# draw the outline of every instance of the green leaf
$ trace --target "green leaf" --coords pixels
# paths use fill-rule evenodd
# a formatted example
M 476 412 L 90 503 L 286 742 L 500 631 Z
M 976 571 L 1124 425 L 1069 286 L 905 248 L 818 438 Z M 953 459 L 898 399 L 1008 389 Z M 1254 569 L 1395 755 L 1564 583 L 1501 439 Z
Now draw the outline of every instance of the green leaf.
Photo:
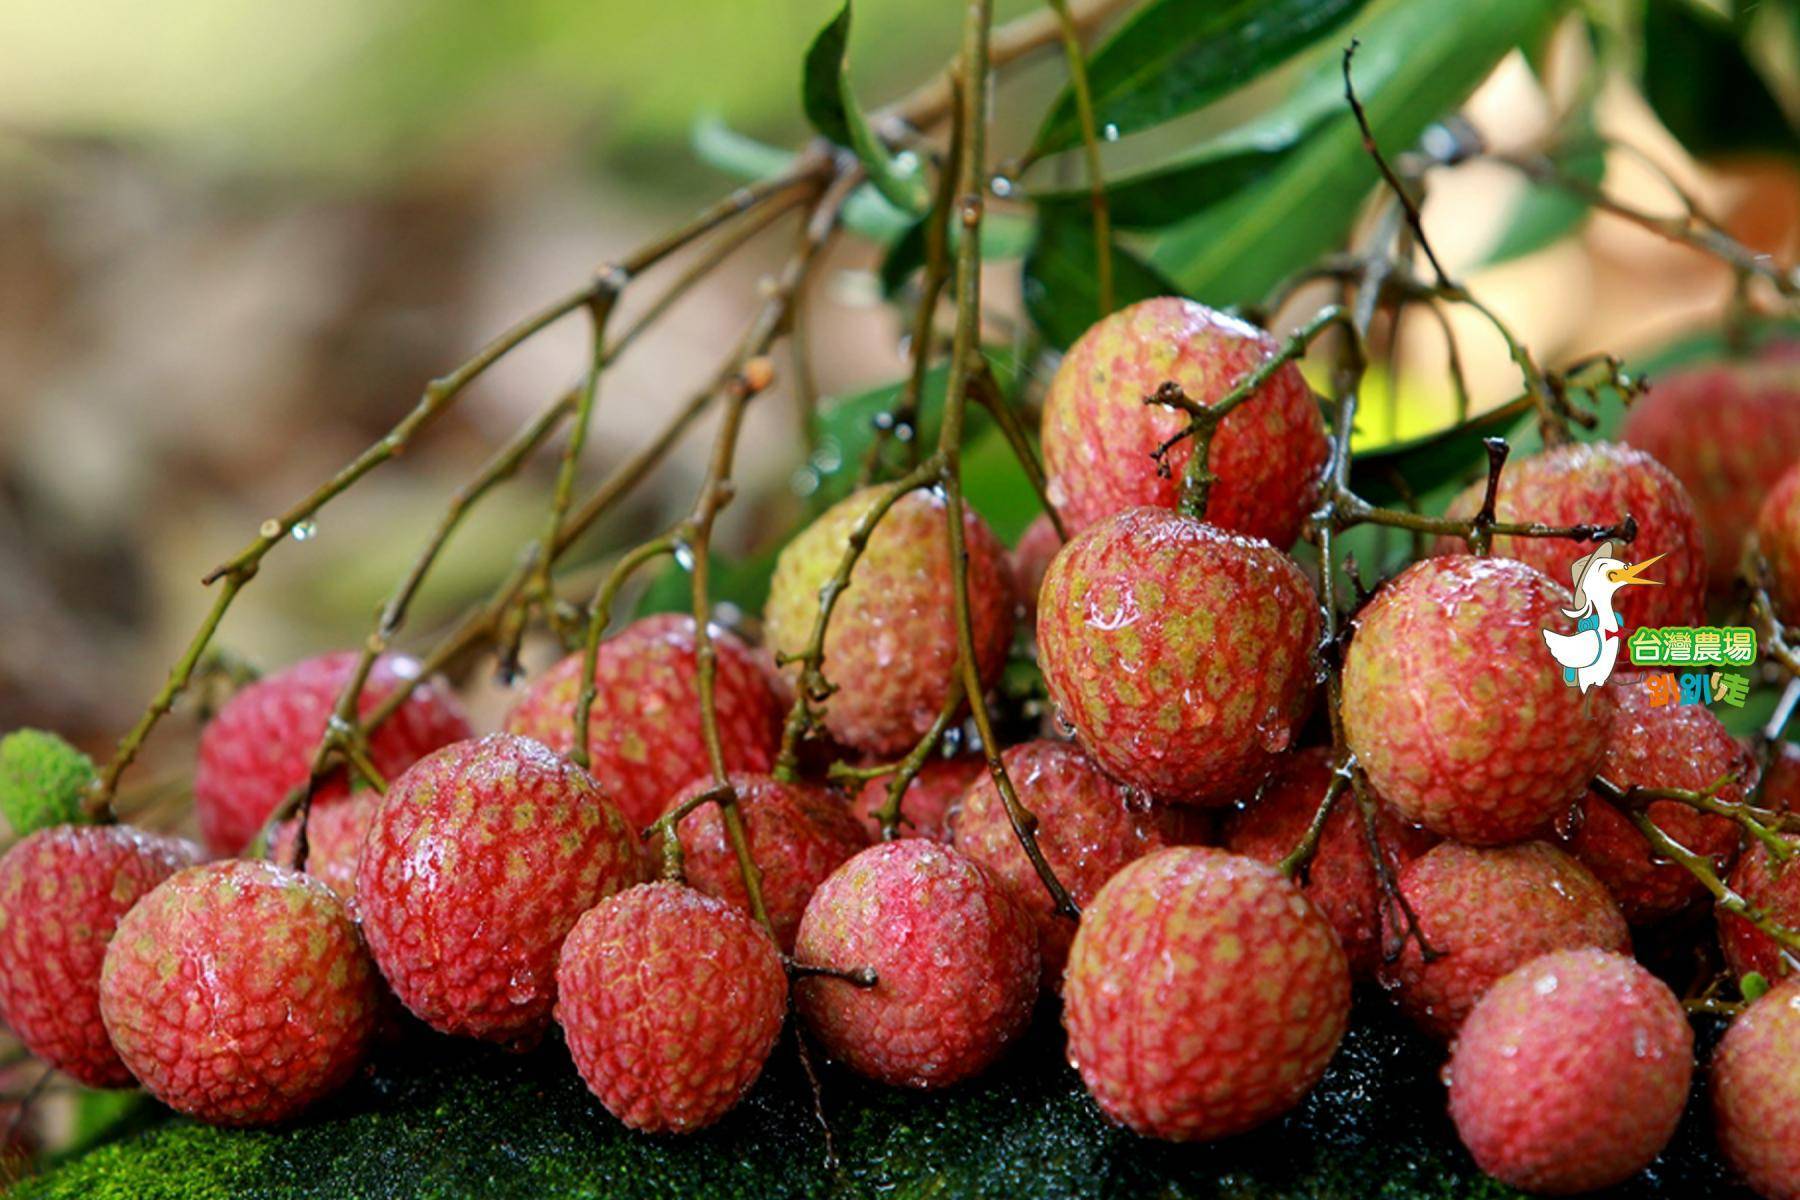
M 1102 316 L 1097 289 L 1097 254 L 1093 228 L 1086 214 L 1058 211 L 1044 214 L 1035 245 L 1025 259 L 1023 293 L 1027 312 L 1048 341 L 1059 348 L 1067 347 Z M 1180 293 L 1178 288 L 1153 267 L 1115 242 L 1112 248 L 1115 307 L 1122 307 L 1148 297 Z
M 903 211 L 922 212 L 930 203 L 930 193 L 916 155 L 892 156 L 870 125 L 856 99 L 849 79 L 848 46 L 852 8 L 850 0 L 846 0 L 838 15 L 817 34 L 805 58 L 802 94 L 804 111 L 816 130 L 835 143 L 852 148 L 869 172 L 870 180 L 888 201 Z
M 1583 199 L 1557 187 L 1532 187 L 1522 196 L 1510 215 L 1508 223 L 1485 261 L 1491 265 L 1523 257 L 1545 248 L 1577 230 L 1589 216 L 1589 207 Z M 1567 175 L 1598 187 L 1604 179 L 1605 157 L 1603 148 L 1590 136 L 1578 136 L 1567 152 L 1557 156 L 1562 169 Z M 1584 122 L 1583 133 L 1591 132 L 1591 123 Z
M 1443 431 L 1353 455 L 1351 475 L 1352 490 L 1373 504 L 1388 505 L 1404 499 L 1395 481 L 1402 480 L 1414 498 L 1484 467 L 1486 460 L 1483 439 L 1508 436 L 1532 412 L 1531 398 L 1521 397 Z
M 1256 302 L 1283 278 L 1342 244 L 1378 177 L 1348 107 L 1342 104 L 1341 50 L 1336 45 L 1315 55 L 1291 98 L 1258 122 L 1275 125 L 1289 112 L 1311 113 L 1324 97 L 1336 94 L 1339 113 L 1317 127 L 1269 176 L 1167 231 L 1155 245 L 1150 259 L 1188 293 L 1215 305 Z M 1390 156 L 1411 147 L 1428 126 L 1454 110 L 1514 46 L 1540 36 L 1567 0 L 1467 0 L 1452 6 L 1437 0 L 1391 0 L 1368 11 L 1355 25 L 1360 44 L 1353 76 L 1379 142 Z
M 1137 11 L 1093 56 L 1087 67 L 1096 123 L 1111 138 L 1150 127 L 1199 108 L 1252 79 L 1340 25 L 1365 4 L 1363 0 L 1154 0 Z M 1075 146 L 1081 141 L 1081 128 L 1073 89 L 1066 87 L 1048 114 L 1033 144 L 1033 157 Z
M 1735 21 L 1707 8 L 1677 0 L 1649 0 L 1644 10 L 1642 92 L 1670 132 L 1689 150 L 1702 157 L 1768 150 L 1792 156 L 1800 149 L 1800 129 L 1783 110 L 1760 67 L 1759 48 L 1776 58 L 1800 53 L 1800 7 L 1787 0 L 1771 0 L 1766 4 L 1737 4 Z

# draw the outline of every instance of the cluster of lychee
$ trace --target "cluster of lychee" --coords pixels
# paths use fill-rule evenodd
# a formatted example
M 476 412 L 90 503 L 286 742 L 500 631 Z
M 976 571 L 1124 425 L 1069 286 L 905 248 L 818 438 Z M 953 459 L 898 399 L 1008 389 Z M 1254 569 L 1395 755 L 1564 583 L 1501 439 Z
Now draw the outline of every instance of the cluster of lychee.
M 1501 537 L 1484 557 L 1450 541 L 1385 583 L 1357 615 L 1342 659 L 1340 748 L 1313 743 L 1326 680 L 1318 590 L 1289 551 L 1314 507 L 1328 448 L 1317 398 L 1290 364 L 1217 424 L 1204 518 L 1178 507 L 1188 414 L 1143 400 L 1171 381 L 1197 404 L 1216 404 L 1277 347 L 1270 336 L 1192 302 L 1161 298 L 1107 317 L 1070 348 L 1045 399 L 1042 439 L 1050 496 L 1068 540 L 1045 518 L 1010 555 L 978 515 L 963 512 L 966 563 L 952 563 L 944 494 L 913 490 L 868 524 L 883 491 L 861 490 L 821 515 L 781 553 L 763 619 L 764 648 L 712 628 L 714 724 L 726 774 L 710 765 L 691 618 L 645 617 L 600 643 L 586 730 L 575 725 L 586 660 L 576 653 L 538 676 L 494 734 L 475 737 L 452 695 L 403 657 L 382 657 L 362 693 L 365 710 L 410 689 L 367 747 L 386 789 L 334 781 L 312 795 L 306 826 L 264 827 L 307 770 L 356 655 L 312 659 L 243 689 L 204 730 L 194 791 L 205 847 L 124 827 L 73 823 L 89 773 L 52 742 L 0 756 L 7 815 L 31 832 L 0 861 L 0 1012 L 34 1054 L 92 1086 L 140 1084 L 172 1107 L 211 1122 L 260 1125 L 290 1117 L 349 1079 L 399 1006 L 436 1031 L 524 1049 L 558 1025 L 579 1073 L 610 1113 L 637 1130 L 688 1131 L 720 1119 L 755 1083 L 792 1011 L 830 1058 L 886 1084 L 937 1089 L 981 1073 L 1017 1041 L 1044 995 L 1061 1004 L 1069 1059 L 1104 1114 L 1145 1136 L 1218 1139 L 1279 1117 L 1319 1081 L 1348 1026 L 1353 981 L 1378 981 L 1425 1032 L 1448 1043 L 1449 1113 L 1482 1169 L 1535 1192 L 1574 1192 L 1618 1182 L 1647 1166 L 1671 1136 L 1688 1094 L 1694 1043 L 1681 1002 L 1632 956 L 1633 929 L 1706 899 L 1700 883 L 1645 840 L 1644 816 L 1723 875 L 1739 857 L 1739 824 L 1666 798 L 1629 812 L 1590 787 L 1706 790 L 1724 807 L 1751 796 L 1757 760 L 1703 707 L 1650 705 L 1641 686 L 1569 687 L 1546 654 L 1541 631 L 1568 629 L 1570 541 Z M 1766 491 L 1762 541 L 1782 603 L 1800 600 L 1800 473 L 1775 484 L 1775 436 L 1800 460 L 1800 395 L 1788 388 L 1780 432 L 1746 438 L 1743 462 L 1698 453 L 1696 430 L 1721 420 L 1755 427 L 1756 386 L 1712 376 L 1669 384 L 1634 415 L 1627 443 L 1557 447 L 1507 468 L 1496 496 L 1499 520 L 1636 525 L 1633 555 L 1658 561 L 1660 585 L 1619 597 L 1626 624 L 1692 624 L 1740 551 L 1742 489 Z M 1767 1197 L 1800 1197 L 1800 979 L 1779 985 L 1731 1027 L 1712 1074 L 1726 1154 Z M 995 685 L 1023 614 L 1058 724 L 1036 740 L 928 761 L 890 814 L 886 775 L 849 794 L 779 752 L 796 686 L 817 738 L 867 768 L 894 763 L 933 731 L 964 677 Z M 1800 875 L 1761 842 L 1730 874 L 1733 895 L 1800 926 Z M 1718 925 L 1731 969 L 1778 980 L 1790 961 L 1766 933 L 1726 913 Z M 963 671 L 953 597 L 963 567 L 973 672 Z M 1479 486 L 1450 510 L 1473 515 Z

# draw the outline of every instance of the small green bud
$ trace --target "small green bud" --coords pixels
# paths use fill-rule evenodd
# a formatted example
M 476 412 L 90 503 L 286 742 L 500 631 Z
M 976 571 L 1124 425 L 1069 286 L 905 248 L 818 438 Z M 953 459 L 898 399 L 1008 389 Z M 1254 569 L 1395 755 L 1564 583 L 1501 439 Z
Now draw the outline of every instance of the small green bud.
M 1743 977 L 1740 983 L 1740 989 L 1745 1001 L 1753 1002 L 1759 999 L 1771 989 L 1768 980 L 1759 972 L 1750 972 Z
M 21 837 L 52 825 L 89 822 L 83 810 L 84 795 L 97 776 L 93 760 L 56 734 L 25 727 L 0 738 L 0 811 L 17 835 Z

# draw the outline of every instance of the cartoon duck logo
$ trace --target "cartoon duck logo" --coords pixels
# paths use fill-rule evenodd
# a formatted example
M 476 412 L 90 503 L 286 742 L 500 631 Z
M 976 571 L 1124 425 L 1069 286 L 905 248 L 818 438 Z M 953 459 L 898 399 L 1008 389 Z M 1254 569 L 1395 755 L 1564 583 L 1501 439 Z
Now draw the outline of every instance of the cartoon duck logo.
M 1570 636 L 1545 628 L 1542 633 L 1552 656 L 1562 666 L 1565 683 L 1585 691 L 1605 682 L 1613 670 L 1622 640 L 1620 623 L 1613 607 L 1614 594 L 1624 585 L 1661 585 L 1661 581 L 1642 578 L 1641 574 L 1661 559 L 1664 554 L 1630 565 L 1615 557 L 1609 540 L 1572 564 L 1572 607 L 1563 610 L 1567 617 L 1576 619 L 1576 632 Z

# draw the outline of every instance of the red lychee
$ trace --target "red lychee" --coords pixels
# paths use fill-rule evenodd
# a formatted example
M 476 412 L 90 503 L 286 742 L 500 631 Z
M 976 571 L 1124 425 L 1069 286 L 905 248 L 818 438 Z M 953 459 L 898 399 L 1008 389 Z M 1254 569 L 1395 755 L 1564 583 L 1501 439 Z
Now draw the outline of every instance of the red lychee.
M 1800 812 L 1800 745 L 1784 741 L 1777 744 L 1765 770 L 1758 799 L 1759 804 L 1778 813 Z
M 780 948 L 790 951 L 802 915 L 815 889 L 840 865 L 869 844 L 870 838 L 863 825 L 834 794 L 814 783 L 780 781 L 764 775 L 739 774 L 731 777 L 749 848 L 761 875 L 761 894 Z M 748 912 L 749 904 L 738 862 L 717 804 L 705 803 L 678 823 L 686 878 L 693 887 Z M 671 810 L 712 787 L 711 779 L 703 779 L 670 799 Z
M 1790 363 L 1758 365 L 1714 364 L 1673 373 L 1653 381 L 1649 391 L 1631 406 L 1620 429 L 1620 440 L 1645 450 L 1665 465 L 1686 486 L 1699 518 L 1713 587 L 1722 589 L 1737 575 L 1744 537 L 1754 524 L 1763 497 L 1800 454 L 1800 368 Z
M 1147 855 L 1113 876 L 1085 910 L 1071 949 L 1063 984 L 1069 1059 L 1106 1115 L 1139 1133 L 1174 1141 L 1211 1140 L 1250 1129 L 1291 1109 L 1321 1077 L 1346 1028 L 1351 984 L 1343 953 L 1325 918 L 1274 867 L 1213 849 L 1177 847 Z
M 1729 877 L 1730 889 L 1771 921 L 1789 931 L 1800 931 L 1800 867 L 1792 857 L 1785 861 L 1778 860 L 1760 840 L 1750 839 Z M 1721 905 L 1717 912 L 1718 933 L 1725 960 L 1733 976 L 1741 977 L 1754 971 L 1773 981 L 1792 971 L 1780 944 L 1745 918 L 1728 913 Z M 1800 853 L 1800 837 L 1785 834 L 1782 839 L 1792 853 Z
M 1764 1200 L 1800 1200 L 1800 1072 L 1794 1069 L 1800 1058 L 1800 976 L 1778 984 L 1733 1021 L 1711 1060 L 1711 1092 L 1719 1145 L 1729 1161 Z
M 1563 951 L 1536 958 L 1493 984 L 1463 1024 L 1446 1071 L 1450 1111 L 1460 1136 L 1482 1170 L 1508 1184 L 1535 1194 L 1579 1194 L 1620 1183 L 1647 1167 L 1670 1141 L 1684 1108 L 1693 1069 L 1693 1034 L 1681 1005 L 1665 985 L 1629 957 L 1592 948 Z
M 301 661 L 238 692 L 224 705 L 202 733 L 193 791 L 202 833 L 207 846 L 218 855 L 235 854 L 245 846 L 288 793 L 306 782 L 312 759 L 340 693 L 352 678 L 360 656 L 355 652 L 339 652 Z M 408 699 L 369 739 L 369 757 L 378 771 L 390 780 L 428 752 L 471 735 L 468 723 L 452 692 L 436 678 L 419 683 Z M 398 654 L 378 657 L 360 696 L 359 713 L 365 716 L 397 688 L 414 683 L 421 669 L 416 661 Z M 348 793 L 342 774 L 322 786 L 314 801 L 327 803 Z
M 122 920 L 105 956 L 99 997 L 106 1028 L 126 1065 L 153 1095 L 176 1110 L 217 1125 L 257 1125 L 284 1121 L 342 1084 L 355 1072 L 374 1032 L 380 1009 L 380 980 L 351 919 L 333 892 L 315 879 L 266 862 L 228 861 L 184 869 L 148 893 Z
M 1768 493 L 1758 512 L 1756 530 L 1759 550 L 1769 565 L 1768 585 L 1779 616 L 1786 623 L 1800 622 L 1800 460 L 1795 467 L 1784 473 Z
M 1607 688 L 1615 700 L 1615 716 L 1597 773 L 1616 785 L 1702 791 L 1731 774 L 1738 778 L 1717 793 L 1724 801 L 1742 800 L 1756 784 L 1755 758 L 1733 738 L 1714 714 L 1700 705 L 1650 705 L 1647 688 L 1629 683 Z M 1681 866 L 1658 855 L 1630 820 L 1600 796 L 1589 792 L 1572 822 L 1565 824 L 1564 843 L 1613 894 L 1629 922 L 1639 924 L 1670 915 L 1706 894 L 1702 885 Z M 1647 814 L 1666 834 L 1694 853 L 1712 858 L 1721 876 L 1730 868 L 1738 847 L 1737 826 L 1729 818 L 1702 813 L 1674 800 L 1657 800 L 1648 805 Z
M 1341 793 L 1320 837 L 1301 890 L 1331 924 L 1343 947 L 1354 978 L 1372 978 L 1381 955 L 1384 897 L 1355 797 L 1347 787 Z M 1245 809 L 1228 814 L 1221 843 L 1225 849 L 1274 865 L 1291 853 L 1304 837 L 1333 778 L 1331 753 L 1328 748 L 1312 748 L 1288 756 L 1262 791 Z M 1384 804 L 1377 809 L 1378 836 L 1393 875 L 1437 842 L 1436 836 L 1398 820 Z
M 1050 493 L 1073 534 L 1118 511 L 1140 506 L 1175 507 L 1192 444 L 1184 439 L 1167 454 L 1162 474 L 1150 454 L 1189 423 L 1184 412 L 1144 401 L 1165 383 L 1175 381 L 1196 404 L 1213 405 L 1279 349 L 1276 340 L 1264 331 L 1187 299 L 1165 297 L 1142 301 L 1102 319 L 1067 350 L 1046 397 L 1041 431 Z M 1222 421 L 1212 439 L 1209 465 L 1218 478 L 1209 495 L 1207 520 L 1227 531 L 1264 539 L 1283 549 L 1294 542 L 1313 501 L 1327 448 L 1317 401 L 1295 364 L 1286 364 Z
M 343 900 L 350 911 L 355 914 L 355 884 L 358 861 L 366 832 L 379 808 L 381 797 L 374 792 L 360 791 L 343 798 L 321 804 L 315 801 L 308 818 L 306 873 L 324 882 Z M 293 865 L 298 827 L 297 816 L 278 825 L 270 844 L 269 860 L 284 865 Z
M 436 1030 L 518 1046 L 533 1044 L 551 1020 L 558 948 L 578 917 L 601 899 L 639 881 L 641 868 L 636 834 L 589 776 L 539 743 L 508 733 L 453 744 L 423 759 L 391 785 L 366 836 L 355 885 L 362 926 L 375 959 L 402 1004 Z
M 1045 579 L 1038 619 L 1039 659 L 1051 697 L 1092 758 L 1121 781 L 1162 800 L 1215 806 L 1245 797 L 1264 778 L 1295 735 L 1314 690 L 1318 611 L 1316 595 L 1295 562 L 1266 543 L 1232 535 L 1166 509 L 1138 508 L 1110 516 L 1074 538 L 1055 559 Z
M 99 984 L 105 950 L 120 920 L 142 896 L 178 870 L 200 861 L 201 851 L 191 843 L 120 826 L 59 825 L 43 829 L 17 842 L 0 860 L 0 1015 L 32 1055 L 90 1087 L 129 1086 L 133 1077 L 112 1046 L 101 1020 Z
M 638 620 L 600 643 L 594 674 L 596 694 L 588 717 L 590 772 L 633 827 L 641 829 L 659 817 L 671 795 L 710 770 L 704 738 L 697 677 L 695 624 L 691 615 L 659 614 Z M 729 631 L 711 627 L 716 662 L 714 697 L 721 741 L 730 770 L 765 771 L 774 764 L 784 706 L 770 685 L 754 651 Z M 506 716 L 506 731 L 535 739 L 562 755 L 574 747 L 574 716 L 580 691 L 582 655 L 576 652 L 542 674 Z
M 823 674 L 836 689 L 824 703 L 825 725 L 836 740 L 869 754 L 895 754 L 908 749 L 934 725 L 956 676 L 958 653 L 944 495 L 937 491 L 916 490 L 900 498 L 878 522 L 853 570 L 847 588 L 836 599 L 824 641 Z M 764 614 L 767 637 L 779 655 L 797 655 L 808 647 L 820 608 L 820 591 L 839 569 L 854 529 L 887 491 L 873 486 L 852 494 L 819 517 L 780 552 Z M 995 682 L 1004 663 L 1013 630 L 1013 597 L 1004 548 L 972 507 L 963 513 L 971 624 L 977 663 L 984 687 Z
M 1544 644 L 1543 629 L 1570 632 L 1567 592 L 1532 567 L 1512 559 L 1450 555 L 1417 562 L 1381 588 L 1357 618 L 1343 673 L 1342 711 L 1347 742 L 1377 790 L 1403 819 L 1471 844 L 1503 844 L 1538 834 L 1583 793 L 1600 760 L 1610 711 L 1602 695 L 1567 686 Z
M 929 760 L 902 794 L 898 837 L 914 836 L 942 842 L 950 840 L 950 810 L 972 782 L 986 771 L 986 763 L 980 754 L 966 754 L 951 758 Z M 878 814 L 887 801 L 891 777 L 883 776 L 868 781 L 852 800 L 851 809 L 865 825 L 872 838 L 881 838 L 882 830 Z
M 1078 906 L 1087 904 L 1109 878 L 1128 863 L 1168 843 L 1156 817 L 1145 805 L 1134 804 L 1126 789 L 1106 775 L 1073 744 L 1038 739 L 1006 750 L 1002 757 L 1010 781 L 1023 805 L 1039 820 L 1035 839 L 1046 861 Z M 1059 986 L 1076 922 L 1056 914 L 1052 900 L 1016 835 L 992 777 L 983 776 L 972 785 L 961 802 L 952 844 L 1001 879 L 1036 922 L 1043 979 L 1047 987 Z
M 1451 1038 L 1482 994 L 1498 979 L 1544 953 L 1586 947 L 1630 953 L 1632 941 L 1625 921 L 1606 889 L 1580 863 L 1547 843 L 1535 842 L 1496 848 L 1477 848 L 1446 841 L 1412 862 L 1401 873 L 1399 889 L 1418 920 L 1420 932 L 1437 957 L 1426 962 L 1417 938 L 1407 935 L 1396 958 L 1378 969 L 1383 983 L 1393 989 L 1400 1008 L 1420 1027 L 1440 1039 Z
M 779 954 L 763 929 L 726 902 L 669 882 L 639 885 L 604 900 L 583 915 L 565 940 L 560 957 L 556 1014 L 582 1079 L 612 1114 L 632 1128 L 652 1132 L 688 1132 L 713 1123 L 731 1109 L 756 1081 L 781 1029 L 786 1010 L 787 980 Z
M 1665 466 L 1643 450 L 1616 443 L 1569 443 L 1508 464 L 1502 473 L 1495 510 L 1500 521 L 1565 526 L 1581 524 L 1612 525 L 1632 516 L 1638 529 L 1634 541 L 1614 547 L 1621 558 L 1640 561 L 1663 556 L 1646 578 L 1658 580 L 1662 586 L 1623 587 L 1615 594 L 1614 604 L 1624 628 L 1693 624 L 1702 620 L 1707 586 L 1707 569 L 1699 522 L 1684 486 Z M 1590 549 L 1564 539 L 1503 536 L 1493 538 L 1493 554 L 1523 561 L 1557 582 L 1570 580 L 1571 564 Z M 1447 515 L 1461 519 L 1476 516 L 1484 497 L 1485 482 L 1477 482 L 1461 493 L 1448 507 Z M 1441 538 L 1436 545 L 1439 553 L 1465 552 L 1461 539 Z
M 829 1054 L 865 1076 L 897 1086 L 939 1088 L 976 1075 L 990 1065 L 1025 1028 L 1038 993 L 1039 967 L 1035 929 L 1030 917 L 998 880 L 955 849 L 922 839 L 902 839 L 869 847 L 843 865 L 816 890 L 801 923 L 794 956 L 802 964 L 844 972 L 872 968 L 876 982 L 866 987 L 827 974 L 803 977 L 794 984 L 798 1011 Z
M 1043 579 L 1051 561 L 1065 543 L 1048 514 L 1040 514 L 1027 528 L 1008 557 L 1014 592 L 1026 622 L 1035 627 L 1037 602 Z

